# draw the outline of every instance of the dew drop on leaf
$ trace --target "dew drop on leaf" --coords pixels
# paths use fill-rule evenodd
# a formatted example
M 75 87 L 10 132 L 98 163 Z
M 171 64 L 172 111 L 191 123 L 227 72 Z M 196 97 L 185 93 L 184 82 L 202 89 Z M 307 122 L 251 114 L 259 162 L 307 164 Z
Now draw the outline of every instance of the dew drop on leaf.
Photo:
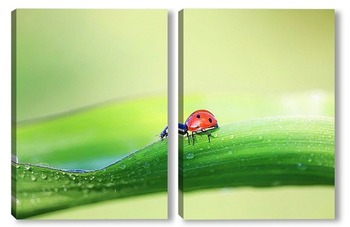
M 30 165 L 25 165 L 25 169 L 28 170 L 30 170 L 31 166 L 30 168 Z
M 45 180 L 46 178 L 47 180 L 47 175 L 45 173 L 41 173 L 41 179 Z
M 54 177 L 55 180 L 57 180 L 61 177 L 58 175 L 58 172 Z
M 36 181 L 38 179 L 33 175 L 31 175 L 31 179 L 32 181 Z
M 187 153 L 186 155 L 186 159 L 193 159 L 195 155 L 192 153 Z
M 145 162 L 143 166 L 145 168 L 149 168 L 149 163 Z
M 122 163 L 119 167 L 121 169 L 125 169 L 126 165 Z
M 86 184 L 86 187 L 91 189 L 92 187 L 93 189 L 94 185 L 93 183 L 90 183 Z
M 298 169 L 301 170 L 306 170 L 307 168 L 307 166 L 302 163 L 298 163 L 297 166 Z

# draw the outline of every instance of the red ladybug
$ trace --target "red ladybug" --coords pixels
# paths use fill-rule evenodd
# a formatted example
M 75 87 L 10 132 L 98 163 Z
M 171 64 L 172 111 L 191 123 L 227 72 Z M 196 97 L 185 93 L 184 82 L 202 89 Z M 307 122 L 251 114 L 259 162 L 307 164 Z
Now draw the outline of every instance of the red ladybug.
M 185 123 L 186 129 L 186 133 L 188 138 L 189 144 L 190 142 L 190 136 L 188 132 L 191 132 L 191 135 L 193 144 L 194 144 L 195 138 L 195 134 L 205 134 L 209 137 L 208 138 L 209 143 L 210 141 L 211 132 L 218 129 L 219 127 L 217 123 L 217 121 L 215 117 L 212 113 L 207 110 L 198 110 L 192 113 L 187 119 Z

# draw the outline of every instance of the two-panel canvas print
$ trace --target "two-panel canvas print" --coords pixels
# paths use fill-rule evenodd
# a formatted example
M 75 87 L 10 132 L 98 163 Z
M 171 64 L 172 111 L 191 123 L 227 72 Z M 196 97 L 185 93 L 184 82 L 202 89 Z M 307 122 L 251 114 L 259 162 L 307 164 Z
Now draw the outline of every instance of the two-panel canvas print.
M 12 215 L 18 219 L 168 219 L 168 207 L 176 204 L 168 204 L 168 182 L 176 180 L 168 177 L 168 161 L 168 151 L 178 151 L 178 214 L 186 220 L 257 219 L 334 219 L 335 215 L 335 21 L 334 10 L 291 10 L 185 9 L 178 13 L 178 72 L 178 129 L 168 129 L 168 100 L 167 89 L 176 85 L 167 83 L 168 71 L 168 10 L 131 10 L 23 9 L 12 12 Z M 178 141 L 177 147 L 168 148 L 169 140 Z

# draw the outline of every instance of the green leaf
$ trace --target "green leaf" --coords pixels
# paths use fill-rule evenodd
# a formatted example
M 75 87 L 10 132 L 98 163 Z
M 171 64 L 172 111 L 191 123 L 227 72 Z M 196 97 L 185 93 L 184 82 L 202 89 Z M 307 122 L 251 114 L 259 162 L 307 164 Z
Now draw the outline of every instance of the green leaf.
M 180 138 L 180 181 L 180 190 L 185 191 L 191 191 L 200 189 L 226 187 L 247 186 L 264 187 L 282 185 L 334 185 L 334 119 L 323 117 L 275 117 L 244 121 L 229 125 L 222 126 L 219 131 L 214 132 L 214 136 L 209 144 L 206 136 L 196 136 L 195 145 L 189 144 Z
M 52 211 L 100 201 L 158 192 L 166 191 L 167 187 L 167 141 L 158 141 L 126 157 L 112 165 L 99 170 L 83 172 L 66 171 L 26 164 L 20 164 L 12 163 L 13 189 L 16 196 L 13 200 L 13 215 L 17 218 L 24 218 Z
M 209 144 L 206 137 L 197 135 L 195 145 L 189 145 L 185 139 L 180 138 L 180 186 L 183 191 L 190 191 L 209 188 L 248 186 L 311 185 L 334 185 L 334 119 L 321 117 L 296 118 L 282 117 L 249 120 L 222 126 L 213 136 Z M 24 218 L 52 211 L 100 201 L 158 192 L 167 191 L 167 140 L 156 142 L 126 157 L 112 165 L 99 170 L 80 173 L 25 164 L 12 164 L 14 191 L 12 211 L 17 218 Z
M 146 96 L 141 98 L 127 99 L 105 103 L 79 110 L 48 118 L 30 122 L 19 123 L 16 130 L 16 155 L 20 163 L 29 163 L 63 169 L 88 169 L 93 170 L 102 168 L 143 147 L 160 139 L 157 135 L 166 125 L 166 96 Z

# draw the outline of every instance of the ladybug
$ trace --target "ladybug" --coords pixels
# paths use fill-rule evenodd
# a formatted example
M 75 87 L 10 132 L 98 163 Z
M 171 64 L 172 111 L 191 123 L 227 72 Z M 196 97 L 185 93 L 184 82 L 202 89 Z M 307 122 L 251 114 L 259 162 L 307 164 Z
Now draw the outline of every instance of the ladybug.
M 210 143 L 210 139 L 211 133 L 219 128 L 217 121 L 215 117 L 212 113 L 207 110 L 198 110 L 192 113 L 187 119 L 184 124 L 179 123 L 178 126 L 178 133 L 182 135 L 187 135 L 188 141 L 190 145 L 190 140 L 191 138 L 194 145 L 195 140 L 195 134 L 205 134 L 208 136 L 208 140 Z M 161 132 L 160 136 L 162 140 L 166 137 L 168 136 L 168 126 Z
M 190 143 L 190 137 L 192 137 L 192 141 L 194 145 L 195 139 L 195 134 L 205 134 L 208 136 L 208 140 L 210 143 L 210 139 L 211 133 L 219 128 L 217 121 L 215 117 L 212 113 L 207 110 L 202 109 L 194 112 L 189 116 L 185 122 L 186 129 L 187 129 L 185 133 L 187 135 L 189 143 Z M 191 132 L 191 135 L 188 133 Z

